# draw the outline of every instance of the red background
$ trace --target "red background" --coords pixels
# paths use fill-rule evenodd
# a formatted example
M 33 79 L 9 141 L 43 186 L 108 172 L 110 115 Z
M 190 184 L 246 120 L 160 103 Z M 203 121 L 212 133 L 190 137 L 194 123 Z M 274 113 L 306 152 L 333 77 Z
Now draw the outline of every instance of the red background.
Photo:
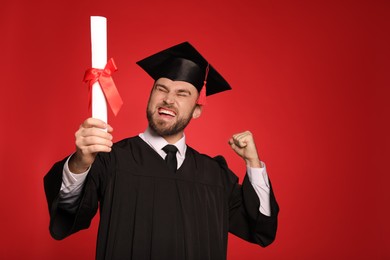
M 90 65 L 89 15 L 100 15 L 108 17 L 108 57 L 114 57 L 120 70 L 113 76 L 125 104 L 116 119 L 110 114 L 109 121 L 114 128 L 115 141 L 139 133 L 146 128 L 145 108 L 152 81 L 134 62 L 167 47 L 188 40 L 199 49 L 232 85 L 233 91 L 210 97 L 202 117 L 191 123 L 187 133 L 189 144 L 202 152 L 212 155 L 222 154 L 242 180 L 245 165 L 229 148 L 227 141 L 231 134 L 249 129 L 253 132 L 262 158 L 266 163 L 281 208 L 278 234 L 275 243 L 264 249 L 229 236 L 228 259 L 237 259 L 389 259 L 389 169 L 389 74 L 390 64 L 389 1 L 274 1 L 268 0 L 198 1 L 49 1 L 39 0 L 33 1 L 3 0 L 0 11 L 1 92 L 0 96 L 1 130 L 0 220 L 1 228 L 0 259 L 94 259 L 98 218 L 94 219 L 92 227 L 60 242 L 52 239 L 48 231 L 49 216 L 44 194 L 42 179 L 53 163 L 74 150 L 74 133 L 82 121 L 89 116 L 87 88 L 82 82 L 83 73 Z

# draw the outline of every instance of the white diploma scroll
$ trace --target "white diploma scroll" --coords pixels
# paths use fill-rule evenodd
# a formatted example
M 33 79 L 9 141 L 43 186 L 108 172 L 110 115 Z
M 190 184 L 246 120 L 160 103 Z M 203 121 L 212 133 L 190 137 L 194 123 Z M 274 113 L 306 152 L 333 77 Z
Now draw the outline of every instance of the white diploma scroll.
M 95 16 L 91 16 L 91 34 L 92 56 L 92 68 L 100 69 L 104 69 L 107 63 L 107 20 L 105 17 Z M 93 84 L 92 89 L 92 117 L 99 119 L 107 123 L 107 105 L 105 97 L 100 85 L 98 81 Z

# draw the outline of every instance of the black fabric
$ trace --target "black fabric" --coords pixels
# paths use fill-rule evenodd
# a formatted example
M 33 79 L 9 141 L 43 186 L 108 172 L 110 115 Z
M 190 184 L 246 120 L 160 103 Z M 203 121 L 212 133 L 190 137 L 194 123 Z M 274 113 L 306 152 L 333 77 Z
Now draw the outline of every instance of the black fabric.
M 44 179 L 45 188 L 50 214 L 50 233 L 56 239 L 62 239 L 82 229 L 87 228 L 99 207 L 100 219 L 95 259 L 187 259 L 191 260 L 226 259 L 228 231 L 250 242 L 265 246 L 269 245 L 275 238 L 277 224 L 278 206 L 271 190 L 271 217 L 264 216 L 258 211 L 260 202 L 251 184 L 245 178 L 242 186 L 238 183 L 238 179 L 228 168 L 225 161 L 222 157 L 211 158 L 188 147 L 185 160 L 175 175 L 170 172 L 164 160 L 148 145 L 139 136 L 116 143 L 110 153 L 99 153 L 87 177 L 82 196 L 76 213 L 65 212 L 58 205 L 58 193 L 61 186 L 62 168 L 66 159 L 54 165 Z
M 177 161 L 176 154 L 178 150 L 176 146 L 174 145 L 169 144 L 162 148 L 167 154 L 165 158 L 166 164 L 167 162 L 168 167 L 171 171 L 171 172 L 175 173 L 177 169 Z

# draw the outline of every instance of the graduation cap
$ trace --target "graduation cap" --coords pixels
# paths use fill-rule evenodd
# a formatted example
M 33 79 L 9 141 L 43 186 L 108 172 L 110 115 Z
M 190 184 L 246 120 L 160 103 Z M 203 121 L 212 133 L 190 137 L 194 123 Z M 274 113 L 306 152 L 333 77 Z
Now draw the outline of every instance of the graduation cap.
M 174 81 L 184 81 L 190 83 L 197 89 L 200 94 L 198 100 L 198 104 L 204 105 L 207 96 L 231 89 L 230 85 L 198 51 L 188 42 L 184 42 L 157 53 L 137 62 L 138 65 L 143 69 L 155 80 L 164 77 Z

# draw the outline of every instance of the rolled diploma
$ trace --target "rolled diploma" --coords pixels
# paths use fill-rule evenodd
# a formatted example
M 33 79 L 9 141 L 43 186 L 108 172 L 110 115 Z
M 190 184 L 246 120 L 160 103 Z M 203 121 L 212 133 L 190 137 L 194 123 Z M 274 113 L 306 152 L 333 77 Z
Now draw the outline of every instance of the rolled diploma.
M 105 17 L 95 16 L 91 16 L 91 30 L 92 64 L 92 68 L 100 69 L 104 69 L 106 65 L 107 61 L 107 23 Z M 99 82 L 95 82 L 92 87 L 92 117 L 99 119 L 107 123 L 107 103 Z

